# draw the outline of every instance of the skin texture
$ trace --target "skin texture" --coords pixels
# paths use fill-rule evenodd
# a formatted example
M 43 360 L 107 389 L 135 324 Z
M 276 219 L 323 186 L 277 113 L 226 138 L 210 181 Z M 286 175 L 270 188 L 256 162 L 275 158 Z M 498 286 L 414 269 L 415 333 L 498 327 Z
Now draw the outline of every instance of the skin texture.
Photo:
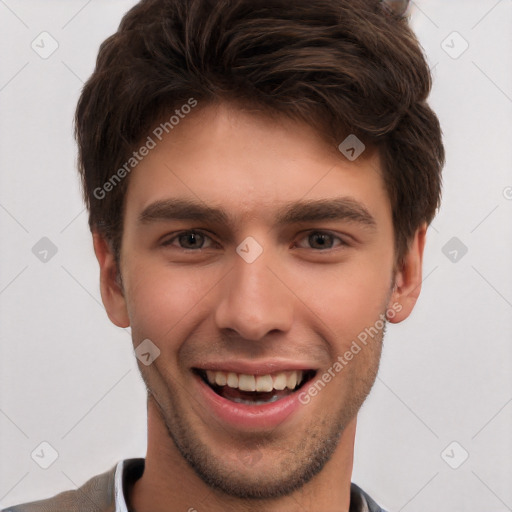
M 379 367 L 383 329 L 309 402 L 276 427 L 250 430 L 230 426 L 209 413 L 193 390 L 195 376 L 190 368 L 212 361 L 260 361 L 271 358 L 305 362 L 321 376 L 349 348 L 358 335 L 393 308 L 392 322 L 401 322 L 410 314 L 420 291 L 426 225 L 418 229 L 401 268 L 395 268 L 394 239 L 391 208 L 380 173 L 379 154 L 368 151 L 351 163 L 309 126 L 292 120 L 271 118 L 224 103 L 199 108 L 183 120 L 132 172 L 126 197 L 120 267 L 122 287 L 116 281 L 115 258 L 104 239 L 94 232 L 94 248 L 100 265 L 102 298 L 111 322 L 121 327 L 131 326 L 134 348 L 147 338 L 160 348 L 160 356 L 149 366 L 138 364 L 148 390 L 148 446 L 145 472 L 128 495 L 136 512 L 159 512 L 175 510 L 263 510 L 275 512 L 303 510 L 348 511 L 357 412 L 373 385 Z M 281 205 L 290 201 L 329 199 L 343 196 L 359 203 L 374 217 L 375 226 L 345 219 L 316 221 L 275 227 L 276 212 Z M 233 225 L 217 224 L 210 219 L 138 221 L 139 214 L 152 202 L 181 197 L 224 209 L 233 219 Z M 250 235 L 264 250 L 256 260 L 249 264 L 234 251 Z M 198 229 L 206 238 L 176 237 L 180 231 Z

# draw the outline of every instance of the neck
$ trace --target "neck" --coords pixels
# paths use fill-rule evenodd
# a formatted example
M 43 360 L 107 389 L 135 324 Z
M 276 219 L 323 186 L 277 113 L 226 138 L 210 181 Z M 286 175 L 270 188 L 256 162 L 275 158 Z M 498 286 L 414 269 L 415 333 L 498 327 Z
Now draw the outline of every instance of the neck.
M 335 452 L 319 474 L 301 488 L 290 495 L 270 500 L 243 500 L 226 494 L 209 486 L 200 479 L 182 456 L 169 436 L 161 415 L 152 400 L 148 400 L 148 444 L 143 475 L 134 485 L 127 495 L 131 510 L 135 512 L 173 512 L 177 510 L 194 511 L 224 512 L 230 510 L 281 512 L 290 512 L 300 510 L 335 510 L 341 512 L 348 512 L 350 505 L 350 486 L 353 462 L 356 418 L 352 420 L 342 434 Z

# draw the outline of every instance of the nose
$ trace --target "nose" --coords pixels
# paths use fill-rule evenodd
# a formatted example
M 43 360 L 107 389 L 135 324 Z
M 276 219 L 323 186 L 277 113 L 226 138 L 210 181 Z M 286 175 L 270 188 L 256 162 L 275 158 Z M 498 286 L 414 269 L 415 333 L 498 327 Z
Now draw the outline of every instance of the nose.
M 234 259 L 234 268 L 226 275 L 221 284 L 219 297 L 215 314 L 215 320 L 218 328 L 236 333 L 241 338 L 255 341 L 260 340 L 273 331 L 287 332 L 291 327 L 293 319 L 293 307 L 295 296 L 287 285 L 287 276 L 278 268 L 282 268 L 269 251 L 264 251 L 255 261 L 249 262 L 237 255 Z

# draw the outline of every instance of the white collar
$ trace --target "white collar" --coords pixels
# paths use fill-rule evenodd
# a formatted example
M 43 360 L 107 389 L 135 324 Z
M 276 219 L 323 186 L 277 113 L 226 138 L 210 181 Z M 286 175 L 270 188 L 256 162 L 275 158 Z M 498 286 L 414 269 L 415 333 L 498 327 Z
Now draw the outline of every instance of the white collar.
M 115 472 L 115 512 L 128 512 L 124 494 L 123 487 L 124 459 L 117 464 Z
M 131 459 L 125 459 L 117 463 L 114 480 L 115 506 L 115 512 L 128 512 L 126 501 L 123 489 L 123 477 L 126 469 L 125 462 L 131 461 L 129 462 L 143 463 L 144 459 L 137 460 Z M 370 512 L 374 510 L 385 512 L 385 511 L 372 501 L 366 493 L 352 482 L 351 487 L 351 499 L 357 502 L 358 512 Z M 367 499 L 369 499 L 372 504 L 368 503 Z

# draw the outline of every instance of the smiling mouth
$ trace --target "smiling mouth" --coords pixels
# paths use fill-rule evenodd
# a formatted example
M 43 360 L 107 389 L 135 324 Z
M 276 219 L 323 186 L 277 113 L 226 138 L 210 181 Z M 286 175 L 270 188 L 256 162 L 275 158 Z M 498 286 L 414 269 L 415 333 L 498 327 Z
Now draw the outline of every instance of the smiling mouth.
M 283 371 L 266 375 L 252 375 L 220 371 L 205 370 L 194 368 L 194 372 L 218 395 L 233 402 L 249 405 L 261 405 L 271 403 L 291 395 L 301 388 L 316 375 L 316 370 L 301 370 Z

